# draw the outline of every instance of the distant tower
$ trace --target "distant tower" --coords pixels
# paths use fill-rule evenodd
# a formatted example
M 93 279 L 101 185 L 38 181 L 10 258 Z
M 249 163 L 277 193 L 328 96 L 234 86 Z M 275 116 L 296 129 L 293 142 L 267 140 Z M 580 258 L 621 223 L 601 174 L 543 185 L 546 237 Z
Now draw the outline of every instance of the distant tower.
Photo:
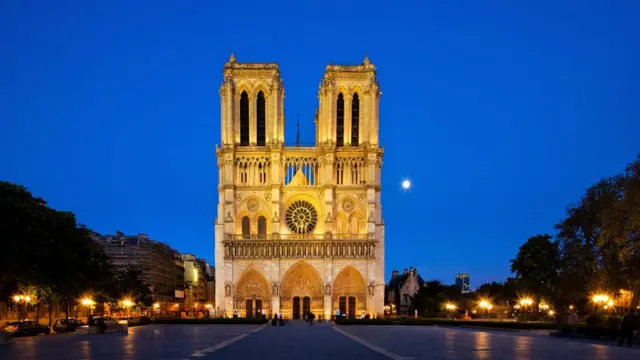
M 468 274 L 464 273 L 459 273 L 461 274 L 456 274 L 456 286 L 459 287 L 462 293 L 469 293 L 470 291 L 470 277 Z

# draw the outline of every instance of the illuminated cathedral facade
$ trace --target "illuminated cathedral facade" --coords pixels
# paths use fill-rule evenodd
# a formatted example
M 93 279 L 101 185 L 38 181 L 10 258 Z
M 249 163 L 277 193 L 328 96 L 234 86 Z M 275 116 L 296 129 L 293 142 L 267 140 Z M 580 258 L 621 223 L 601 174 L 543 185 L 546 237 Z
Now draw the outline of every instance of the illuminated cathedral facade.
M 381 170 L 383 149 L 379 144 L 379 103 L 380 93 L 375 67 L 366 56 L 360 65 L 327 65 L 318 93 L 319 103 L 315 118 L 316 146 L 285 146 L 284 121 L 284 89 L 278 65 L 274 63 L 239 63 L 232 54 L 224 66 L 222 84 L 220 88 L 221 112 L 221 145 L 216 148 L 219 198 L 215 223 L 216 313 L 228 316 L 252 317 L 279 314 L 286 318 L 299 318 L 312 311 L 317 317 L 327 319 L 338 314 L 356 317 L 364 315 L 382 316 L 384 304 L 384 226 L 381 203 Z

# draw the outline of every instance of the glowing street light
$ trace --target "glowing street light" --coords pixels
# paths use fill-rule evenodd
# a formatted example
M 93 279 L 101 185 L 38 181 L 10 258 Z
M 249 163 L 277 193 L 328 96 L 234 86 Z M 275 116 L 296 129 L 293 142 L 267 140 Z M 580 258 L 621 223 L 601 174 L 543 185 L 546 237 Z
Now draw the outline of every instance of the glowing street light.
M 549 310 L 548 313 L 549 316 L 553 316 L 555 313 L 553 310 Z
M 160 304 L 156 302 L 156 303 L 153 304 L 153 307 L 156 311 L 158 308 L 159 310 Z
M 18 304 L 18 308 L 20 311 L 20 307 L 21 303 L 23 306 L 22 319 L 23 321 L 27 311 L 26 307 L 29 302 L 31 301 L 31 297 L 28 295 L 13 295 L 13 300 Z M 20 315 L 19 318 L 20 320 Z

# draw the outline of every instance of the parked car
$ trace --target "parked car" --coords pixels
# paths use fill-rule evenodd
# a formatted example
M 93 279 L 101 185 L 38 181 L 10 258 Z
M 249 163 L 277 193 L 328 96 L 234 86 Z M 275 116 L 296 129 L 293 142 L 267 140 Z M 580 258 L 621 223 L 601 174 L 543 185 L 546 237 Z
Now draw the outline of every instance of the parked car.
M 82 325 L 82 322 L 74 318 L 71 318 L 67 319 L 56 319 L 56 321 L 53 327 L 53 330 L 57 333 L 69 332 L 73 332 L 77 329 L 76 328 Z
M 40 334 L 49 335 L 51 330 L 47 327 L 39 324 L 33 321 L 27 321 L 11 322 L 6 324 L 2 327 L 1 331 L 7 334 L 11 337 L 36 336 Z
M 109 316 L 96 316 L 91 318 L 88 324 L 90 328 L 91 327 L 96 327 L 99 333 L 103 333 L 110 329 L 114 329 L 119 327 L 118 321 L 113 318 Z

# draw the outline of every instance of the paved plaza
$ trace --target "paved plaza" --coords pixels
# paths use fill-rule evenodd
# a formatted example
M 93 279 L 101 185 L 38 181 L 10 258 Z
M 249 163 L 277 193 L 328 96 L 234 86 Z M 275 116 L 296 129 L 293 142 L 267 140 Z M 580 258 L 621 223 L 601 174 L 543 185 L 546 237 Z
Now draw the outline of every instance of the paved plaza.
M 555 338 L 539 333 L 472 330 L 435 327 L 365 326 L 336 327 L 330 324 L 319 324 L 312 327 L 301 322 L 282 327 L 237 325 L 153 325 L 129 329 L 129 334 L 110 333 L 106 334 L 66 334 L 15 339 L 14 343 L 0 346 L 0 359 L 23 360 L 128 360 L 132 359 L 177 360 L 216 359 L 319 359 L 338 360 L 349 359 L 366 360 L 390 359 L 399 360 L 421 359 L 500 360 L 553 359 L 627 360 L 640 359 L 640 348 L 620 348 L 606 343 Z

